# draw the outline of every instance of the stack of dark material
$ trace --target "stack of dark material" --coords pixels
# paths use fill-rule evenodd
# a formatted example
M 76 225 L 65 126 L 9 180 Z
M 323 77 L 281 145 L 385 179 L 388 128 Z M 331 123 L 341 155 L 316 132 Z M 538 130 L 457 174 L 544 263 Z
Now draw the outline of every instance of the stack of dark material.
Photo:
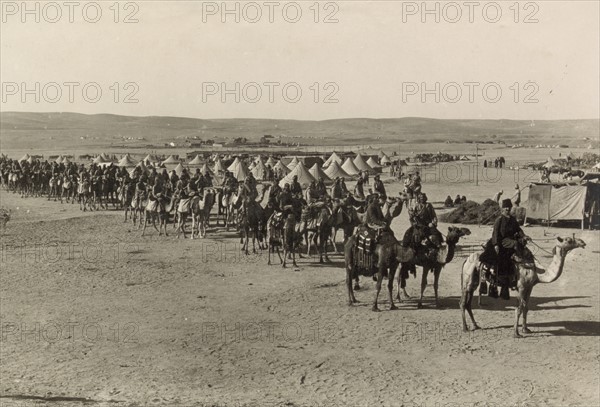
M 441 222 L 449 223 L 453 224 L 457 223 L 462 224 L 480 224 L 489 225 L 494 223 L 496 219 L 500 214 L 500 208 L 498 203 L 491 199 L 487 199 L 482 204 L 472 201 L 468 201 L 459 205 L 457 208 L 448 213 L 441 215 L 439 218 Z

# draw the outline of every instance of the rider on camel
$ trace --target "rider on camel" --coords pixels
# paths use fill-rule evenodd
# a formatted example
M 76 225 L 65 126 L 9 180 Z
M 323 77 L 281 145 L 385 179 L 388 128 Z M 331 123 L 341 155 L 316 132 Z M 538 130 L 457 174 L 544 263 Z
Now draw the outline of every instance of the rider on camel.
M 363 200 L 365 199 L 364 189 L 363 182 L 362 178 L 358 178 L 357 182 L 354 189 L 354 196 L 356 199 Z
M 417 196 L 417 203 L 409 215 L 411 225 L 405 233 L 402 243 L 404 247 L 412 247 L 416 250 L 420 245 L 421 241 L 426 238 L 431 245 L 439 248 L 443 240 L 441 233 L 437 229 L 438 220 L 433 206 L 427 202 L 427 196 L 424 192 Z
M 323 199 L 328 195 L 327 193 L 327 189 L 325 185 L 325 183 L 322 177 L 319 177 L 316 187 L 317 193 L 319 197 L 319 199 Z
M 344 197 L 340 176 L 335 181 L 333 188 L 332 186 L 332 191 L 331 195 L 334 200 L 337 199 L 343 199 Z
M 249 201 L 255 201 L 258 196 L 257 187 L 257 183 L 252 173 L 249 173 L 245 180 L 244 185 L 246 192 Z
M 500 278 L 501 291 L 500 296 L 504 299 L 509 299 L 509 286 L 511 285 L 508 277 L 514 274 L 513 254 L 516 261 L 521 261 L 520 257 L 529 257 L 529 253 L 525 254 L 525 242 L 527 238 L 516 219 L 510 212 L 512 207 L 512 203 L 510 199 L 503 199 L 501 207 L 501 214 L 497 219 L 495 223 L 491 239 L 488 245 L 492 245 L 497 256 L 497 273 Z
M 292 184 L 290 185 L 290 189 L 293 196 L 297 197 L 301 197 L 302 195 L 302 188 L 299 182 L 298 183 L 298 179 L 297 175 L 294 175 L 292 180 Z
M 380 179 L 380 175 L 378 173 L 374 178 L 374 192 L 377 193 L 385 199 L 387 198 L 385 187 L 383 183 Z
M 368 197 L 369 203 L 367 208 L 365 217 L 364 224 L 370 228 L 378 231 L 379 232 L 387 227 L 387 223 L 384 215 L 382 211 L 381 207 L 385 202 L 385 198 L 376 195 L 372 195 Z

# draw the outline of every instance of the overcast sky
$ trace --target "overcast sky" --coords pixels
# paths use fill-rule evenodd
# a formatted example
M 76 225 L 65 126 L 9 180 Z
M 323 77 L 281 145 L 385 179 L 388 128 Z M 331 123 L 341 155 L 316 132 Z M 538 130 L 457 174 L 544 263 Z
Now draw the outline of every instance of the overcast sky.
M 306 2 L 238 3 L 239 14 L 222 15 L 223 2 L 148 1 L 120 3 L 118 17 L 113 2 L 99 3 L 81 2 L 72 11 L 60 1 L 51 5 L 39 2 L 39 16 L 30 2 L 31 14 L 24 14 L 21 2 L 2 2 L 1 51 L 2 111 L 108 113 L 144 116 L 155 115 L 206 118 L 268 118 L 317 120 L 356 117 L 385 118 L 415 116 L 436 118 L 531 119 L 566 119 L 599 118 L 599 1 L 544 1 L 519 3 L 517 15 L 513 0 L 495 3 L 482 1 L 471 10 L 467 2 L 427 2 L 429 10 L 439 9 L 439 23 L 435 14 L 422 15 L 421 2 L 381 1 Z M 87 22 L 96 19 L 96 3 L 102 12 L 97 23 Z M 96 83 L 86 87 L 87 101 L 83 96 L 83 84 Z M 233 10 L 237 3 L 229 1 L 227 6 Z M 126 17 L 137 22 L 123 23 Z

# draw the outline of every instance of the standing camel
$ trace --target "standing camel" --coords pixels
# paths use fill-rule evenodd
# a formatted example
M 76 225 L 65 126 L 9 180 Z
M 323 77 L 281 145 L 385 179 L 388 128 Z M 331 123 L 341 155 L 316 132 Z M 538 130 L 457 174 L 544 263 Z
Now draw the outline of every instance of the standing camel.
M 211 211 L 215 201 L 215 193 L 210 189 L 204 189 L 204 198 L 196 197 L 192 202 L 191 210 L 192 216 L 192 233 L 191 238 L 194 239 L 194 230 L 197 230 L 199 238 L 205 238 Z
M 550 264 L 546 269 L 539 267 L 537 263 L 531 268 L 527 268 L 521 263 L 516 263 L 516 272 L 518 296 L 518 304 L 515 311 L 514 336 L 521 337 L 518 329 L 520 316 L 523 314 L 522 332 L 527 334 L 531 333 L 527 326 L 527 317 L 529 300 L 533 287 L 539 283 L 551 283 L 557 280 L 563 272 L 564 262 L 567 254 L 575 248 L 585 248 L 586 244 L 582 239 L 569 237 L 563 238 L 558 237 L 557 242 L 553 250 L 553 258 Z M 469 256 L 463 265 L 461 279 L 462 296 L 460 302 L 462 316 L 463 332 L 468 330 L 465 313 L 467 311 L 473 325 L 471 330 L 480 329 L 474 319 L 471 306 L 474 292 L 484 277 L 483 264 L 479 259 L 482 251 Z
M 397 309 L 393 301 L 393 282 L 395 273 L 398 266 L 405 255 L 403 252 L 405 250 L 390 232 L 385 232 L 373 250 L 377 260 L 370 271 L 360 267 L 355 263 L 356 258 L 355 247 L 357 239 L 357 234 L 350 237 L 345 244 L 345 255 L 346 283 L 348 295 L 348 305 L 352 306 L 353 304 L 358 302 L 354 295 L 352 284 L 353 279 L 358 279 L 358 275 L 370 276 L 375 274 L 377 279 L 376 288 L 376 292 L 372 309 L 374 311 L 379 311 L 377 302 L 381 289 L 382 281 L 385 273 L 388 273 L 388 288 L 390 304 L 390 310 Z
M 416 256 L 413 249 L 410 252 L 413 256 L 412 260 L 406 260 L 401 263 L 401 271 L 398 277 L 398 293 L 397 298 L 400 299 L 400 295 L 401 289 L 404 290 L 406 283 L 405 275 L 402 273 L 402 269 L 407 267 L 409 263 L 413 263 L 417 266 L 421 266 L 423 269 L 421 284 L 421 292 L 417 307 L 422 308 L 423 295 L 427 285 L 427 279 L 429 271 L 432 270 L 434 275 L 434 282 L 433 284 L 435 296 L 435 304 L 439 309 L 438 294 L 438 287 L 439 279 L 442 268 L 454 259 L 456 245 L 461 237 L 471 234 L 470 230 L 466 228 L 449 227 L 445 246 L 438 250 L 429 250 L 426 248 L 421 252 L 417 252 Z

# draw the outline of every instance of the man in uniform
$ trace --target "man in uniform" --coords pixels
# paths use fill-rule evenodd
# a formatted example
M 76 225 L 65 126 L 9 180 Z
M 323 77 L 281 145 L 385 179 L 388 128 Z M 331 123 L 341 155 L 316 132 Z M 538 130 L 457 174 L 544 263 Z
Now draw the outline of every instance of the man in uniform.
M 387 227 L 387 223 L 383 214 L 381 207 L 385 202 L 385 200 L 382 196 L 372 195 L 368 197 L 369 203 L 366 211 L 365 220 L 365 225 L 375 230 L 379 231 Z
M 494 225 L 491 242 L 497 255 L 497 273 L 500 281 L 501 289 L 500 297 L 504 299 L 509 299 L 509 277 L 514 271 L 514 267 L 512 261 L 512 255 L 522 256 L 524 252 L 524 242 L 526 238 L 515 217 L 510 214 L 512 203 L 510 199 L 503 199 L 501 207 L 501 214 L 497 219 Z
M 383 183 L 380 179 L 380 175 L 378 173 L 374 178 L 374 192 L 377 193 L 385 199 L 387 198 L 385 187 Z
M 433 206 L 427 202 L 427 195 L 424 193 L 420 193 L 417 198 L 417 203 L 409 216 L 410 217 L 411 225 L 407 230 L 402 241 L 402 245 L 405 247 L 411 246 L 416 249 L 420 246 L 420 242 L 423 238 L 427 238 L 432 245 L 439 248 L 443 240 L 441 234 L 437 229 L 438 220 Z
M 299 182 L 298 181 L 298 177 L 295 175 L 292 180 L 292 184 L 290 185 L 290 189 L 293 196 L 297 197 L 301 197 L 302 195 L 302 188 Z

